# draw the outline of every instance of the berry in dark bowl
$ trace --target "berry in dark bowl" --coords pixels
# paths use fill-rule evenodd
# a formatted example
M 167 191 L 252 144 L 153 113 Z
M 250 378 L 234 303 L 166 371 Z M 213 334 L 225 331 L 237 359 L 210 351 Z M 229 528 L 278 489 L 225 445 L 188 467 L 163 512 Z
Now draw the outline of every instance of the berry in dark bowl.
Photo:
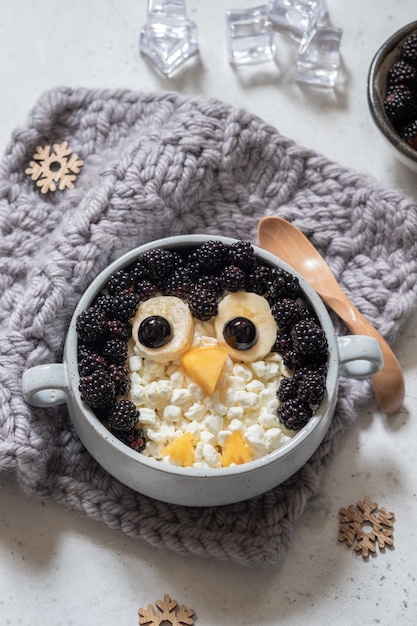
M 398 159 L 413 170 L 417 172 L 417 21 L 406 25 L 389 38 L 378 50 L 372 62 L 368 77 L 368 104 L 373 119 L 383 138 L 392 149 Z

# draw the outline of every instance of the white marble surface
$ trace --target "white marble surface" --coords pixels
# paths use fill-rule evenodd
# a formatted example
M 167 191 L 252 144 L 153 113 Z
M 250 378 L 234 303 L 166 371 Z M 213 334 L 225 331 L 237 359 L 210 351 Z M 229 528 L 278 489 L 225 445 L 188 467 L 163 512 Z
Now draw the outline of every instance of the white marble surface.
M 166 593 L 197 612 L 196 624 L 228 626 L 262 624 L 310 625 L 415 624 L 417 617 L 416 553 L 417 549 L 416 454 L 417 428 L 416 319 L 415 315 L 404 327 L 395 349 L 406 375 L 407 395 L 402 413 L 387 420 L 372 404 L 363 411 L 356 426 L 343 437 L 337 457 L 327 472 L 322 489 L 324 510 L 306 512 L 297 528 L 294 540 L 283 562 L 272 569 L 246 568 L 229 563 L 177 556 L 134 541 L 52 503 L 28 498 L 19 491 L 11 476 L 0 475 L 0 623 L 16 625 L 137 625 L 137 611 Z M 332 94 L 317 94 L 291 83 L 288 66 L 264 66 L 236 73 L 227 62 L 224 9 L 249 7 L 257 4 L 246 0 L 188 0 L 188 11 L 199 27 L 201 59 L 173 80 L 161 78 L 138 53 L 138 34 L 145 17 L 146 1 L 76 0 L 69 2 L 45 0 L 15 0 L 3 4 L 0 25 L 0 151 L 4 150 L 13 129 L 23 123 L 31 107 L 43 90 L 59 85 L 157 90 L 170 89 L 216 97 L 254 112 L 303 145 L 315 149 L 343 165 L 375 176 L 380 182 L 417 200 L 417 176 L 398 163 L 380 140 L 368 114 L 366 94 L 367 71 L 374 52 L 391 33 L 415 18 L 415 0 L 392 2 L 388 0 L 327 0 L 332 23 L 342 28 L 343 81 Z M 338 508 L 368 496 L 395 514 L 395 547 L 365 562 L 337 540 Z

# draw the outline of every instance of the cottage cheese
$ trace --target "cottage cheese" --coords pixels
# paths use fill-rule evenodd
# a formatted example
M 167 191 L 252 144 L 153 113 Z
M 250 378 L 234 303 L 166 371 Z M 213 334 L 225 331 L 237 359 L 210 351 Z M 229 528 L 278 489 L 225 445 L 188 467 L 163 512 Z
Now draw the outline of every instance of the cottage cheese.
M 195 452 L 195 468 L 222 468 L 221 450 L 233 432 L 242 432 L 245 442 L 250 445 L 256 459 L 265 455 L 283 445 L 290 437 L 280 423 L 276 413 L 278 406 L 276 392 L 282 377 L 291 375 L 278 353 L 269 353 L 264 360 L 251 363 L 234 362 L 228 355 L 216 392 L 211 396 L 206 398 L 200 387 L 188 377 L 182 366 L 180 359 L 165 364 L 157 363 L 147 358 L 141 358 L 133 349 L 128 364 L 131 375 L 131 385 L 129 397 L 140 411 L 140 425 L 145 433 L 147 444 L 143 454 L 172 465 L 177 464 L 163 451 L 166 446 L 185 433 L 191 433 Z M 214 324 L 210 322 L 196 322 L 193 346 L 212 345 L 215 340 Z

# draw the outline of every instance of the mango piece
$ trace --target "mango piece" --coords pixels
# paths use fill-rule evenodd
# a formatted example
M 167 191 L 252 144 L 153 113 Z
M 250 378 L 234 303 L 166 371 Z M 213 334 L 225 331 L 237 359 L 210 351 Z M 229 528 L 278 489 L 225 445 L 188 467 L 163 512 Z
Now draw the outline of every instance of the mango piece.
M 168 454 L 172 460 L 180 464 L 184 467 L 191 467 L 194 463 L 194 447 L 192 441 L 192 434 L 189 432 L 185 432 L 184 434 L 174 440 L 162 450 L 162 454 Z
M 222 451 L 222 467 L 229 467 L 232 463 L 237 464 L 242 464 L 251 461 L 254 457 L 252 448 L 244 441 L 243 434 L 240 432 L 233 432 L 228 439 Z
M 228 353 L 223 347 L 212 345 L 214 346 L 205 346 L 194 348 L 187 352 L 182 358 L 182 364 L 187 374 L 201 387 L 205 394 L 209 396 L 213 394 L 223 369 Z

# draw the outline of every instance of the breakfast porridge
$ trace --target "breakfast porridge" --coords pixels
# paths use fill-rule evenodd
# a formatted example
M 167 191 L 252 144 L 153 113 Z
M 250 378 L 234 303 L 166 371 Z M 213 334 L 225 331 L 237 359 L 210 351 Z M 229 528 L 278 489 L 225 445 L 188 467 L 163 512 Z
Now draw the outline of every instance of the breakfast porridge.
M 214 239 L 188 250 L 154 249 L 144 253 L 128 267 L 114 274 L 89 308 L 77 317 L 78 351 L 81 398 L 118 439 L 144 455 L 172 465 L 201 468 L 220 468 L 244 463 L 268 454 L 279 448 L 309 421 L 325 395 L 327 344 L 325 335 L 307 302 L 295 276 L 278 267 L 269 267 L 259 263 L 250 243 L 238 241 L 228 247 Z

